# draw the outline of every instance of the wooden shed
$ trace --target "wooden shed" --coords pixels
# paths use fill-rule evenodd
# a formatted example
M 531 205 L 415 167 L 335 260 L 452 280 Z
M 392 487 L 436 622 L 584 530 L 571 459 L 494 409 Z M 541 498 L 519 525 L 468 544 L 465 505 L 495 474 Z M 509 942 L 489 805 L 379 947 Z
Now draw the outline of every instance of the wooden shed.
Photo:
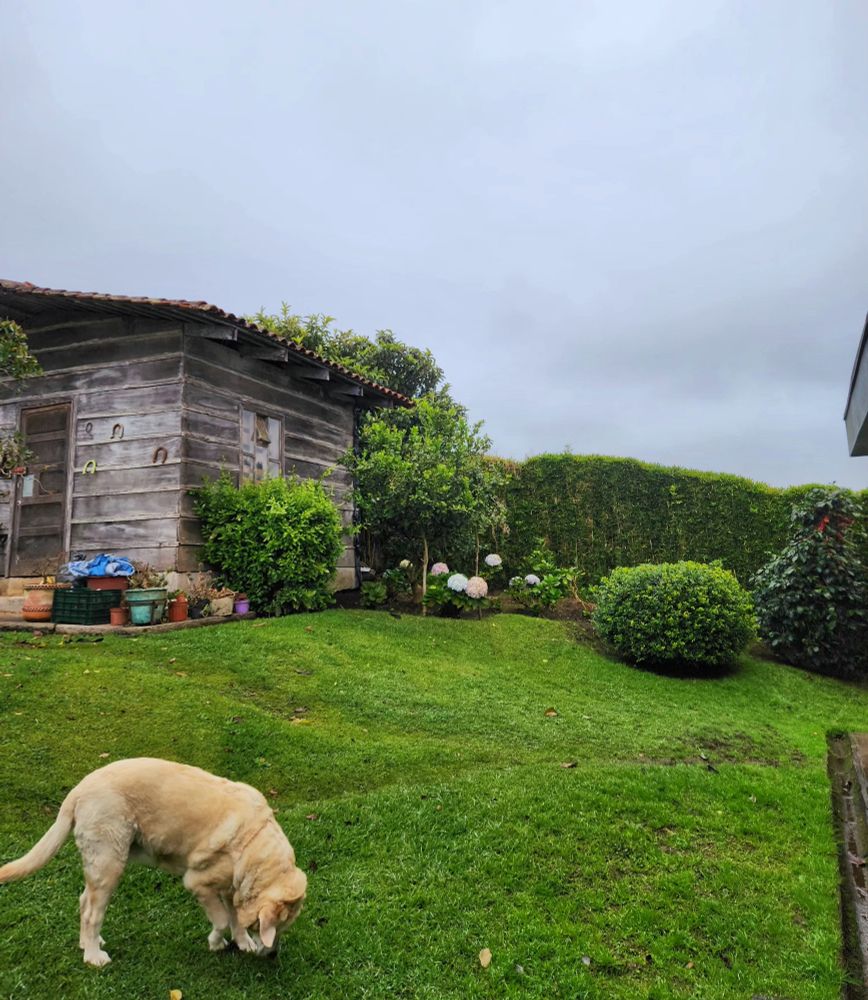
M 54 290 L 12 281 L 0 281 L 0 314 L 21 324 L 45 374 L 22 382 L 0 379 L 0 433 L 19 430 L 35 455 L 24 473 L 0 482 L 0 592 L 14 593 L 25 580 L 76 554 L 114 553 L 181 574 L 200 571 L 200 533 L 189 490 L 225 470 L 236 478 L 255 479 L 281 474 L 317 477 L 333 469 L 329 481 L 346 524 L 352 520 L 348 472 L 336 463 L 353 442 L 360 413 L 370 407 L 410 405 L 407 398 L 207 303 Z M 350 588 L 358 584 L 358 560 L 349 534 L 338 571 L 337 587 Z

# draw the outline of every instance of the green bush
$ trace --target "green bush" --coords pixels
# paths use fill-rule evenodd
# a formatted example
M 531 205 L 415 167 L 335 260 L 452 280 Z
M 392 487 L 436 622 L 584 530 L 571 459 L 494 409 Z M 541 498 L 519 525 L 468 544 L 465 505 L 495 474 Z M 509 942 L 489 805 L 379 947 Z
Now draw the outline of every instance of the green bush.
M 361 584 L 360 593 L 360 603 L 363 608 L 379 608 L 383 607 L 387 604 L 389 597 L 387 586 L 383 581 L 366 581 Z
M 194 491 L 196 511 L 201 520 L 204 540 L 203 558 L 215 571 L 221 583 L 248 594 L 254 611 L 279 615 L 290 610 L 320 610 L 332 603 L 331 585 L 343 546 L 341 521 L 338 511 L 321 483 L 308 480 L 269 479 L 260 483 L 247 483 L 237 487 L 225 476 Z
M 579 572 L 574 568 L 560 569 L 556 566 L 553 555 L 546 545 L 540 541 L 530 556 L 526 568 L 530 571 L 524 576 L 514 576 L 509 580 L 508 595 L 536 615 L 543 610 L 553 608 L 558 602 L 576 591 L 576 579 Z
M 594 584 L 618 566 L 691 560 L 708 563 L 719 560 L 744 583 L 787 543 L 791 505 L 810 491 L 808 485 L 782 490 L 736 476 L 660 466 L 629 459 L 547 453 L 520 463 L 500 462 L 510 477 L 505 489 L 509 534 L 496 542 L 511 574 L 522 569 L 541 535 L 552 550 L 558 566 L 579 566 L 581 584 Z M 862 493 L 863 510 L 868 510 L 868 493 Z
M 862 533 L 856 503 L 843 490 L 814 490 L 793 509 L 791 537 L 785 548 L 755 575 L 753 583 L 760 634 L 770 647 L 791 663 L 811 670 L 848 678 L 868 675 L 868 571 L 860 556 Z
M 594 623 L 600 635 L 628 660 L 638 663 L 714 666 L 726 665 L 734 660 L 755 633 L 751 597 L 739 584 L 734 575 L 717 564 L 710 565 L 693 562 L 679 562 L 618 568 L 601 582 L 598 589 Z

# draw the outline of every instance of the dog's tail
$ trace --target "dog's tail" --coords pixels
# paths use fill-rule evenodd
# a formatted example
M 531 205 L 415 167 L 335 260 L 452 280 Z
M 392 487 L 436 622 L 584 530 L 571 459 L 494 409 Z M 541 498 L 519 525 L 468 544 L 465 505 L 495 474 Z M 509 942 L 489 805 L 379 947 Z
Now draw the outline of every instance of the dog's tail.
M 0 883 L 12 882 L 23 878 L 38 870 L 48 863 L 60 849 L 66 840 L 72 828 L 74 819 L 74 803 L 72 796 L 68 796 L 61 806 L 56 821 L 31 850 L 20 858 L 0 867 Z

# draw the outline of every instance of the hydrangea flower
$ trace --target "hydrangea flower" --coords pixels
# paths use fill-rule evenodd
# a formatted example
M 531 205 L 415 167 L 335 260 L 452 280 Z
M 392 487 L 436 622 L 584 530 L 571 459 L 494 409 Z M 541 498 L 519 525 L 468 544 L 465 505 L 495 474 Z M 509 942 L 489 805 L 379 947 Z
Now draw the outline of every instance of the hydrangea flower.
M 430 574 L 432 576 L 437 576 L 445 574 L 449 572 L 449 569 L 446 563 L 442 562 L 437 562 L 431 567 Z
M 461 593 L 461 592 L 465 592 L 469 581 L 467 577 L 460 573 L 455 573 L 448 578 L 447 585 L 450 590 Z
M 402 570 L 406 570 L 411 566 L 411 562 L 407 559 L 400 560 L 399 566 Z
M 484 561 L 486 565 L 492 568 L 499 567 L 502 563 L 502 559 L 499 554 L 491 553 L 485 556 Z
M 536 586 L 541 582 L 539 577 L 536 575 L 531 573 L 524 578 L 525 582 L 528 586 Z
M 474 599 L 478 599 L 485 598 L 488 593 L 488 584 L 482 577 L 474 576 L 467 581 L 466 590 L 467 596 Z
M 524 580 L 519 576 L 513 576 L 509 582 L 509 587 L 514 587 L 520 585 Z

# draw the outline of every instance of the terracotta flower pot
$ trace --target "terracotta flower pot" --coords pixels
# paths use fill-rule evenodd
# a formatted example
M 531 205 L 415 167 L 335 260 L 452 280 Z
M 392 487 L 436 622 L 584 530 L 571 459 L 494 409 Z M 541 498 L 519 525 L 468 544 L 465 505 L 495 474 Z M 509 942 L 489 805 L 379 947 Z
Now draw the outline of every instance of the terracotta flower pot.
M 25 621 L 37 622 L 50 621 L 52 616 L 54 593 L 57 588 L 55 584 L 37 584 L 24 587 L 27 594 L 22 610 L 22 615 Z
M 129 624 L 129 608 L 126 606 L 110 607 L 110 625 L 123 626 Z

